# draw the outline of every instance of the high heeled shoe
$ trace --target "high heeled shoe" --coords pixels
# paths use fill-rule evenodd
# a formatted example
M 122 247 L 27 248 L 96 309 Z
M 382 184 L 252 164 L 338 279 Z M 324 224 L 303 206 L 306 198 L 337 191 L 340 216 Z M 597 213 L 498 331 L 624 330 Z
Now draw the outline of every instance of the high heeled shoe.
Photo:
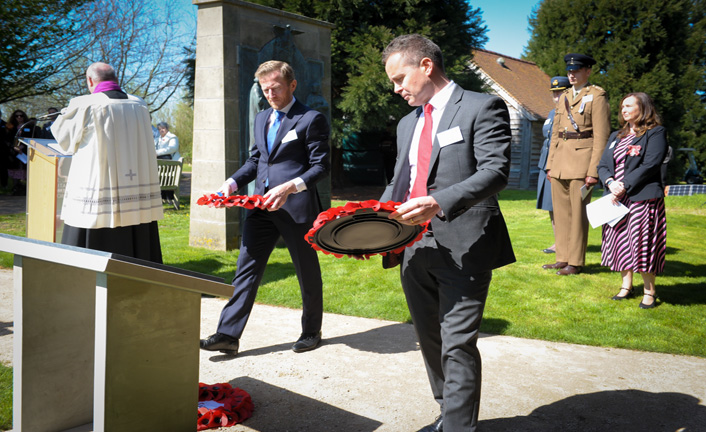
M 646 304 L 641 301 L 639 305 L 640 309 L 650 309 L 656 307 L 658 296 L 654 295 L 655 294 L 644 293 L 644 295 L 648 296 L 653 297 L 654 301 L 650 304 Z
M 633 297 L 634 293 L 633 291 L 633 287 L 627 288 L 621 287 L 621 291 L 617 294 L 612 297 L 612 300 L 622 300 Z M 619 296 L 619 295 L 622 290 L 627 290 L 627 294 L 623 296 Z

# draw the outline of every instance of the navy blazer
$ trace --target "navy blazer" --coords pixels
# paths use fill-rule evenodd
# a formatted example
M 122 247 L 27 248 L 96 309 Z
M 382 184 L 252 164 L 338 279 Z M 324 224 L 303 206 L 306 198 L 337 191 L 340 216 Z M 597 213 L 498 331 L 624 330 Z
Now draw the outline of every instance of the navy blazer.
M 631 201 L 635 202 L 664 197 L 664 186 L 661 173 L 662 164 L 667 154 L 668 148 L 665 133 L 665 129 L 662 125 L 649 130 L 639 137 L 636 137 L 630 145 L 638 146 L 639 150 L 636 156 L 627 155 L 626 157 L 623 183 L 628 197 Z M 611 134 L 598 166 L 599 179 L 604 183 L 609 178 L 614 178 L 615 172 L 614 150 L 619 140 L 617 138 L 618 131 Z M 606 188 L 604 195 L 610 194 L 610 190 Z
M 500 210 L 496 194 L 507 186 L 510 167 L 510 151 L 511 135 L 507 105 L 498 97 L 467 91 L 458 86 L 452 94 L 440 120 L 433 143 L 426 191 L 437 201 L 443 212 L 443 218 L 436 217 L 432 219 L 432 230 L 439 249 L 449 253 L 454 265 L 476 272 L 488 271 L 513 262 L 515 258 L 505 221 Z M 410 184 L 409 153 L 416 124 L 424 109 L 420 107 L 400 120 L 397 130 L 398 155 L 393 178 L 381 197 L 381 201 L 403 201 Z
M 330 166 L 329 125 L 324 115 L 308 107 L 296 100 L 290 110 L 282 120 L 271 153 L 267 149 L 266 137 L 267 133 L 267 122 L 274 109 L 270 108 L 257 114 L 254 124 L 254 142 L 250 150 L 250 156 L 239 170 L 231 176 L 240 189 L 252 181 L 256 179 L 254 194 L 264 195 L 266 182 L 269 178 L 269 189 L 300 176 L 308 188 L 301 192 L 289 195 L 286 202 L 280 209 L 289 213 L 296 223 L 312 223 L 323 209 L 318 194 L 316 183 L 329 174 Z

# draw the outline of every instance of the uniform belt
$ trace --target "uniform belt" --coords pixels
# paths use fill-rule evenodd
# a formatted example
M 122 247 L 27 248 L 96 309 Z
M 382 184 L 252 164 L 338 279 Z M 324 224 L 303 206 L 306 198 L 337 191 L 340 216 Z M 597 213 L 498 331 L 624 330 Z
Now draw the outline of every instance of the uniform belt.
M 559 137 L 565 139 L 563 140 L 572 139 L 583 139 L 590 138 L 593 136 L 592 131 L 576 132 L 572 132 L 560 131 L 559 133 Z

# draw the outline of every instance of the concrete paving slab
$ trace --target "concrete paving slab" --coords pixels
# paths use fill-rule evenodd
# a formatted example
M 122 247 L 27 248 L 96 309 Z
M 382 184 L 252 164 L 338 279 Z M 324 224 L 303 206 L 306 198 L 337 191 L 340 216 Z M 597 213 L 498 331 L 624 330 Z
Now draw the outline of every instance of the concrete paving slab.
M 242 339 L 240 354 L 234 358 L 201 350 L 200 381 L 209 384 L 228 382 L 249 392 L 255 404 L 255 415 L 242 424 L 218 431 L 390 431 L 414 431 L 435 419 L 439 408 L 432 398 L 412 325 L 402 323 L 330 314 L 324 316 L 324 341 L 317 350 L 296 354 L 289 349 L 299 334 L 300 310 L 256 305 Z M 483 392 L 480 416 L 480 431 L 706 431 L 706 359 L 694 357 L 585 346 L 484 334 L 479 343 L 483 359 Z M 0 360 L 4 365 L 12 363 L 12 271 L 2 270 L 0 274 Z M 213 332 L 225 300 L 205 297 L 202 301 L 202 338 Z

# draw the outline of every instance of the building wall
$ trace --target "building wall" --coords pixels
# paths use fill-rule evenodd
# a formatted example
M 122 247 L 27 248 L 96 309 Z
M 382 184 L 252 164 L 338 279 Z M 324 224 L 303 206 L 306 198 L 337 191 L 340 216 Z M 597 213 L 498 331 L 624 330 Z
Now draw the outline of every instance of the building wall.
M 510 106 L 508 106 L 509 111 L 512 137 L 511 148 L 511 165 L 508 189 L 533 189 L 537 187 L 538 165 L 539 157 L 543 141 L 542 134 L 543 119 L 536 121 L 531 121 L 525 117 L 517 110 Z

